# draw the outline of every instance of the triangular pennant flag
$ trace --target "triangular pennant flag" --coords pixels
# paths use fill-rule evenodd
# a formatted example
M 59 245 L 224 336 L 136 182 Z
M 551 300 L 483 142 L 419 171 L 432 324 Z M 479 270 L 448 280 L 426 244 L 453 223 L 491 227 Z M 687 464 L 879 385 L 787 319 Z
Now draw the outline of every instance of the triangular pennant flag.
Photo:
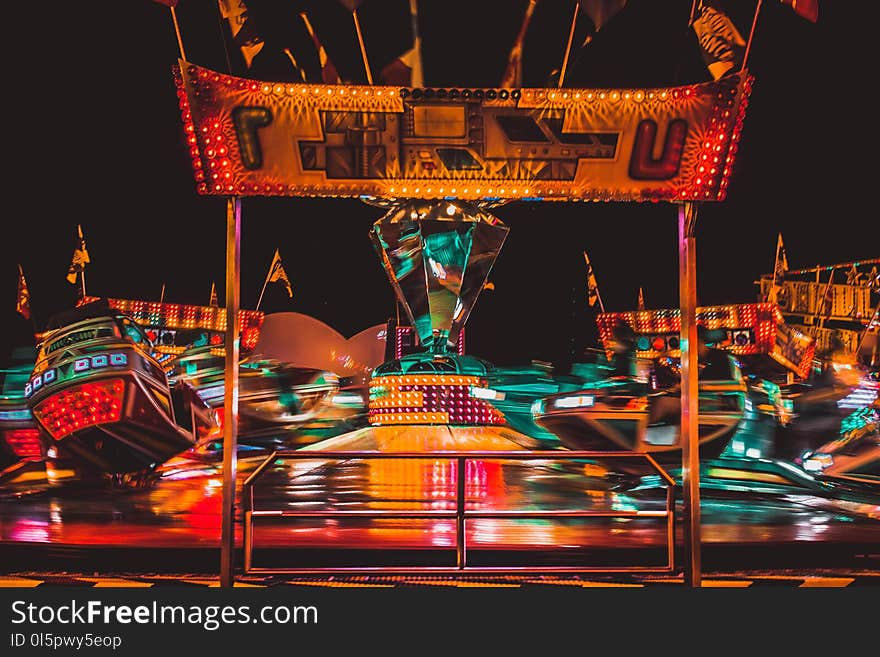
M 417 39 L 414 47 L 394 60 L 383 68 L 380 74 L 380 78 L 383 84 L 393 86 L 422 87 L 424 84 L 421 64 L 420 39 Z
M 787 257 L 781 233 L 781 231 L 778 235 L 773 278 L 770 291 L 767 301 L 774 304 L 779 302 L 779 295 L 782 290 L 782 283 L 788 270 L 788 264 Z
M 85 267 L 90 261 L 89 255 L 87 251 L 83 233 L 80 225 L 77 226 L 78 238 L 78 244 L 73 253 L 71 262 L 67 276 L 67 281 L 71 284 L 76 284 L 78 276 L 82 273 Z
M 19 263 L 19 275 L 17 295 L 16 310 L 20 314 L 27 319 L 30 319 L 31 315 L 29 299 L 29 292 L 21 265 Z
M 782 3 L 789 6 L 800 16 L 814 23 L 817 23 L 819 9 L 818 4 L 818 0 L 781 0 Z
M 645 310 L 645 303 L 644 299 L 643 288 L 641 287 L 639 288 L 638 301 L 638 310 L 643 311 L 641 310 Z
M 413 38 L 413 47 L 401 55 L 383 68 L 380 74 L 380 78 L 383 84 L 395 86 L 423 87 L 424 83 L 422 68 L 421 41 L 418 30 L 418 15 L 417 0 L 410 0 L 410 15 Z
M 703 58 L 709 71 L 715 80 L 720 79 L 740 62 L 746 43 L 734 24 L 728 16 L 718 9 L 707 4 L 702 6 L 699 14 L 692 25 L 698 40 Z
M 264 46 L 264 39 L 258 34 L 253 21 L 249 16 L 247 7 L 244 0 L 218 0 L 221 16 L 228 21 L 234 43 L 239 47 L 244 58 L 247 68 L 251 67 L 254 59 Z
M 593 307 L 598 302 L 603 313 L 604 311 L 604 307 L 602 303 L 595 275 L 586 251 L 583 252 L 587 271 L 587 293 L 589 306 Z
M 267 282 L 282 282 L 286 289 L 288 296 L 292 299 L 292 287 L 282 263 L 279 251 L 277 248 L 270 267 Z

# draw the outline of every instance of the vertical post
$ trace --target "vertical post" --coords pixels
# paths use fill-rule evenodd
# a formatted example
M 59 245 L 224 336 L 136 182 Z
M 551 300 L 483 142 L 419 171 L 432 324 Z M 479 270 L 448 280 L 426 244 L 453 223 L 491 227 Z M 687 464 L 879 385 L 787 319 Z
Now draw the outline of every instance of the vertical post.
M 186 57 L 180 31 L 178 20 L 176 14 L 175 5 L 169 5 L 170 10 L 179 48 L 180 56 L 182 60 L 186 61 Z
M 701 587 L 701 559 L 699 467 L 698 400 L 698 356 L 696 314 L 696 269 L 695 230 L 697 215 L 697 205 L 692 202 L 682 202 L 678 209 L 680 300 L 681 330 L 680 336 L 681 354 L 681 421 L 682 470 L 684 550 L 685 558 L 684 568 L 685 584 L 694 587 Z
M 758 18 L 762 4 L 762 0 L 757 0 L 754 16 L 746 46 L 741 67 L 741 71 L 744 71 L 746 68 L 757 23 Z
M 239 353 L 239 329 L 238 324 L 240 273 L 240 231 L 241 201 L 239 197 L 228 197 L 227 202 L 226 302 L 225 372 L 224 379 L 223 479 L 221 516 L 221 554 L 220 583 L 222 587 L 234 586 L 235 548 L 235 497 L 237 466 L 237 456 Z
M 579 2 L 576 2 L 568 39 L 558 81 L 558 87 L 561 88 L 564 86 L 564 81 L 567 68 L 578 16 L 580 11 Z
M 356 9 L 352 11 L 353 19 L 364 66 L 366 74 L 367 81 L 370 86 L 373 86 L 373 81 L 369 62 L 368 60 L 362 33 Z
M 465 528 L 465 520 L 464 516 L 466 507 L 466 457 L 458 457 L 457 461 L 456 482 L 457 491 L 456 498 L 457 503 L 456 508 L 457 513 L 456 522 L 456 530 L 457 568 L 464 570 L 466 563 Z

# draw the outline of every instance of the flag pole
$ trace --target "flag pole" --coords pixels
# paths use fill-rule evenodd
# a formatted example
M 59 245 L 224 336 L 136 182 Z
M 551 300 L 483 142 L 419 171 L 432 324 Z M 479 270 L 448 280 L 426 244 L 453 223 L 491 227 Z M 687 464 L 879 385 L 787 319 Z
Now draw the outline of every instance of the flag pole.
M 699 0 L 693 0 L 691 10 L 690 12 L 689 25 L 692 25 L 695 19 L 695 14 L 698 7 L 698 1 L 701 6 L 702 2 Z
M 294 69 L 299 75 L 303 82 L 306 82 L 305 71 L 301 68 L 300 68 L 293 55 L 289 48 L 285 48 L 283 52 L 285 53 L 290 60 L 292 65 Z
M 182 60 L 186 61 L 186 57 L 183 44 L 175 7 L 172 5 L 169 6 L 175 31 L 180 53 L 180 56 Z
M 241 197 L 227 197 L 226 248 L 226 298 L 225 337 L 223 443 L 220 554 L 220 586 L 226 588 L 235 586 L 235 524 L 236 514 L 235 495 L 236 491 L 238 434 L 240 338 L 238 320 L 240 305 L 240 251 Z
M 166 285 L 164 282 L 162 285 L 160 296 L 160 302 L 158 303 L 162 304 L 164 301 L 164 297 L 165 293 Z
M 370 66 L 368 60 L 359 20 L 357 14 L 357 9 L 353 9 L 352 15 L 355 26 L 359 44 L 362 57 L 365 69 L 368 84 L 372 86 L 373 82 Z
M 574 35 L 577 19 L 580 9 L 580 2 L 576 2 L 567 43 L 558 81 L 558 88 L 562 88 L 563 86 Z
M 748 40 L 747 42 L 742 64 L 741 71 L 745 71 L 753 39 L 759 14 L 762 4 L 762 0 L 758 0 L 756 6 L 755 12 L 752 23 Z
M 262 288 L 255 310 L 258 311 L 266 288 L 270 277 L 271 277 L 272 270 L 275 260 L 273 254 L 273 259 L 268 272 Z
M 263 295 L 267 286 L 269 276 L 267 275 L 266 279 L 263 284 L 262 288 L 255 310 L 258 311 L 263 297 Z
M 418 21 L 418 11 L 417 0 L 410 0 L 410 10 L 411 28 L 413 36 L 413 47 L 416 48 L 417 61 L 422 79 L 418 82 L 420 82 L 419 86 L 424 85 L 424 70 L 422 64 L 421 45 Z

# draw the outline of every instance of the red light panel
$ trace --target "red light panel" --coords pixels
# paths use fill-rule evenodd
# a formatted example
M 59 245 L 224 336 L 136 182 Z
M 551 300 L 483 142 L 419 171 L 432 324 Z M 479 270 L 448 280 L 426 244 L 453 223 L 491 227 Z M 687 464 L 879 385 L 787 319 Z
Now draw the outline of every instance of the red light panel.
M 39 430 L 35 428 L 19 429 L 7 430 L 3 432 L 3 436 L 6 442 L 15 454 L 22 458 L 29 458 L 33 457 L 38 458 L 43 455 L 42 444 L 39 437 Z
M 59 440 L 80 429 L 90 426 L 120 421 L 121 410 L 125 388 L 124 380 L 120 379 L 107 379 L 99 381 L 86 383 L 63 390 L 45 399 L 34 408 L 34 415 L 52 436 L 55 440 Z

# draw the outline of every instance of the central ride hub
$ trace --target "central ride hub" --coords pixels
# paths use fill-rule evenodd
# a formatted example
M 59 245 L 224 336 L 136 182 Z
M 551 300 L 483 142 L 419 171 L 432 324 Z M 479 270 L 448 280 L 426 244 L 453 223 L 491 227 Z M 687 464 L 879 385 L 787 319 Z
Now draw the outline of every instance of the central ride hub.
M 485 401 L 493 393 L 484 387 L 491 365 L 479 359 L 454 353 L 462 329 L 485 283 L 509 230 L 500 220 L 484 210 L 487 206 L 448 200 L 443 201 L 404 200 L 390 202 L 388 212 L 373 225 L 370 236 L 381 262 L 425 352 L 411 355 L 385 363 L 375 369 L 370 385 L 369 420 L 373 425 L 408 424 L 491 425 L 504 423 L 504 417 Z

